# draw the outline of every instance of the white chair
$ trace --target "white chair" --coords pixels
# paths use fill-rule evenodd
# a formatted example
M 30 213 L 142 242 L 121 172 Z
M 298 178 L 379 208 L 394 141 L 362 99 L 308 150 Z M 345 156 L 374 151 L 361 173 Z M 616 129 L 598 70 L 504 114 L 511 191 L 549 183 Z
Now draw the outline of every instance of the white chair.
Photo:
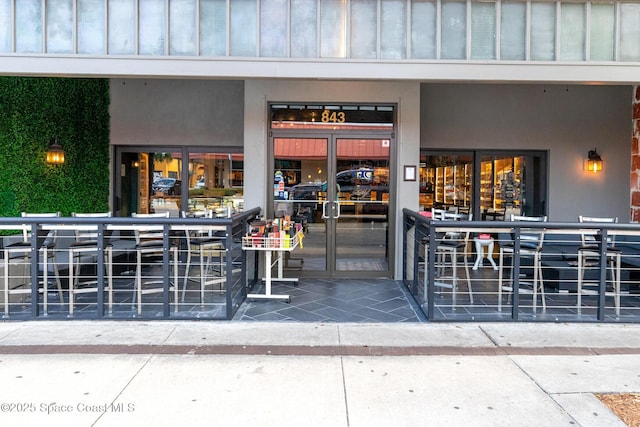
M 87 280 L 81 276 L 81 266 L 83 261 L 93 264 L 98 255 L 98 225 L 87 224 L 80 226 L 78 225 L 75 230 L 75 241 L 69 245 L 69 315 L 73 316 L 74 312 L 75 298 L 75 294 L 98 292 L 98 283 L 97 278 L 91 277 L 91 279 Z M 108 291 L 108 301 L 109 313 L 111 313 L 113 304 L 112 285 L 112 267 L 113 253 L 111 247 L 104 245 L 105 262 L 105 274 L 107 276 L 108 284 L 103 290 Z M 73 212 L 72 216 L 76 218 L 104 218 L 112 216 L 111 212 L 97 213 L 79 213 Z
M 438 233 L 437 238 L 437 244 L 435 250 L 436 265 L 435 266 L 438 272 L 437 281 L 433 284 L 439 287 L 452 288 L 452 304 L 455 309 L 457 303 L 458 283 L 458 261 L 460 256 L 462 256 L 466 275 L 467 287 L 470 303 L 473 303 L 473 295 L 469 270 L 468 257 L 468 245 L 470 232 L 450 232 Z M 461 214 L 444 211 L 445 212 L 433 212 L 439 220 L 450 221 L 469 221 L 473 218 L 471 214 Z M 449 266 L 451 270 L 451 275 L 446 277 L 445 272 Z M 427 274 L 425 267 L 425 282 L 426 284 Z M 451 284 L 443 282 L 446 280 L 451 280 Z M 428 253 L 428 243 L 425 248 Z M 450 258 L 447 265 L 447 255 Z
M 598 295 L 597 282 L 595 289 L 592 283 L 585 284 L 584 279 L 584 273 L 587 268 L 595 266 L 600 261 L 600 235 L 598 229 L 583 229 L 581 232 L 581 245 L 578 251 L 578 261 L 577 266 L 578 272 L 577 295 L 577 305 L 578 313 L 581 313 L 583 294 Z M 616 315 L 619 316 L 620 312 L 621 258 L 621 250 L 615 247 L 615 237 L 608 237 L 605 250 L 606 267 L 611 273 L 612 292 L 605 289 L 605 296 L 614 296 Z M 618 217 L 599 217 L 579 216 L 579 222 L 584 223 L 618 223 Z
M 199 225 L 192 228 L 185 228 L 185 232 L 187 256 L 181 301 L 184 302 L 188 282 L 190 278 L 189 274 L 190 268 L 194 254 L 197 255 L 200 269 L 199 284 L 200 282 L 200 303 L 204 304 L 204 294 L 206 286 L 219 284 L 222 290 L 222 285 L 226 280 L 223 265 L 223 259 L 225 255 L 225 249 L 222 237 L 216 236 L 213 229 L 204 225 L 200 226 Z M 215 265 L 213 261 L 214 256 L 218 258 L 219 275 L 213 274 L 210 278 L 208 275 Z M 183 211 L 181 216 L 186 217 L 186 212 Z
M 520 259 L 527 257 L 533 258 L 533 275 L 532 290 L 520 286 L 519 293 L 527 293 L 531 292 L 533 295 L 533 308 L 534 314 L 537 310 L 537 295 L 540 291 L 542 301 L 543 311 L 546 310 L 546 303 L 545 299 L 541 257 L 545 231 L 544 228 L 526 228 L 524 227 L 520 229 L 520 248 L 519 255 Z M 513 291 L 514 274 L 515 240 L 510 242 L 500 242 L 499 265 L 498 292 L 498 310 L 502 311 L 502 290 L 509 292 L 509 297 Z M 547 216 L 530 217 L 511 214 L 510 220 L 513 222 L 547 222 Z M 504 259 L 508 255 L 511 259 L 510 286 L 503 285 Z
M 3 250 L 4 260 L 4 317 L 9 316 L 9 307 L 10 295 L 19 294 L 31 294 L 31 281 L 28 273 L 31 259 L 32 237 L 30 223 L 16 227 L 22 231 L 22 241 L 7 245 Z M 42 262 L 42 278 L 40 291 L 43 295 L 43 311 L 46 316 L 48 310 L 48 284 L 49 262 L 52 262 L 59 298 L 63 303 L 63 294 L 57 265 L 55 259 L 55 247 L 57 234 L 55 230 L 39 230 L 36 234 L 36 245 L 39 256 L 38 266 Z M 9 268 L 13 265 L 20 265 L 26 270 L 18 279 L 18 283 L 12 283 Z M 22 218 L 48 218 L 59 217 L 61 213 L 30 213 L 22 212 Z
M 152 276 L 147 280 L 143 280 L 142 274 L 143 260 L 147 260 L 151 258 L 163 257 L 164 247 L 164 228 L 162 224 L 146 224 L 139 225 L 134 228 L 136 243 L 135 249 L 136 253 L 136 269 L 133 302 L 134 306 L 137 302 L 137 312 L 139 316 L 142 312 L 142 296 L 151 293 L 160 293 L 164 292 L 164 281 L 162 277 Z M 171 259 L 173 263 L 173 284 L 170 285 L 169 291 L 174 291 L 174 306 L 176 313 L 178 309 L 178 247 L 170 244 L 168 249 L 171 253 Z M 132 217 L 137 218 L 169 218 L 169 211 L 163 213 L 149 214 L 140 214 L 132 213 Z

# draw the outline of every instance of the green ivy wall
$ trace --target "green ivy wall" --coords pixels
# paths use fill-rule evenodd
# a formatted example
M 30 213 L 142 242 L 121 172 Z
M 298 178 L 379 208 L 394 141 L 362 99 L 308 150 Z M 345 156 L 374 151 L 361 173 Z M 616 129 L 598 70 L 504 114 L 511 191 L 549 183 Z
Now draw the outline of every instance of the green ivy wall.
M 97 212 L 109 210 L 109 80 L 100 79 L 0 77 L 0 216 L 19 216 L 21 212 L 61 212 L 63 216 L 69 216 L 73 212 Z M 56 138 L 65 151 L 65 163 L 61 165 L 46 164 L 46 151 L 51 138 Z

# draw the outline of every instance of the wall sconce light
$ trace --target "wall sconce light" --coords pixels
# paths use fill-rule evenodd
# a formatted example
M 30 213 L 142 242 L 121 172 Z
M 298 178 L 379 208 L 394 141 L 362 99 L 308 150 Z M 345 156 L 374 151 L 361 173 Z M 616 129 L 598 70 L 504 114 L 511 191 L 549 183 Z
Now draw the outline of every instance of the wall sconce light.
M 46 159 L 47 163 L 52 164 L 60 164 L 64 163 L 65 159 L 65 154 L 63 149 L 61 145 L 57 141 L 55 138 L 50 140 L 49 146 L 47 150 Z
M 595 148 L 588 152 L 588 157 L 585 161 L 585 170 L 595 173 L 603 170 L 603 161 L 601 157 L 597 152 Z

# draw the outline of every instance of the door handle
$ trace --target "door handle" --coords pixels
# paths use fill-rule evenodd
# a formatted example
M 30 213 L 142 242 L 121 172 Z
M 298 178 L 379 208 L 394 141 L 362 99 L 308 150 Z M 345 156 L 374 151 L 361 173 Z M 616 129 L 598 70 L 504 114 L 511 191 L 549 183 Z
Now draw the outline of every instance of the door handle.
M 328 219 L 329 217 L 326 212 L 326 209 L 329 202 L 328 201 L 324 201 L 322 204 L 322 218 L 324 219 Z
M 339 201 L 337 201 L 333 204 L 338 208 L 334 210 L 338 213 L 332 218 L 334 219 L 339 219 L 341 214 L 341 206 Z

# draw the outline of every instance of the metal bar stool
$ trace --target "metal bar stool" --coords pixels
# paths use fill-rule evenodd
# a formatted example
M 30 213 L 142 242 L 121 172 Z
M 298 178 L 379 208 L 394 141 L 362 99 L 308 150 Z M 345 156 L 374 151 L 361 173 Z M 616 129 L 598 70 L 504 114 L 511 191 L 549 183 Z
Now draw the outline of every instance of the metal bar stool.
M 596 229 L 583 229 L 581 232 L 581 245 L 578 251 L 578 263 L 577 304 L 578 314 L 581 314 L 582 302 L 582 294 L 598 295 L 598 289 L 589 289 L 588 285 L 585 287 L 584 275 L 587 268 L 592 268 L 594 263 L 598 262 L 600 258 L 600 251 L 601 237 L 600 232 Z M 607 238 L 605 252 L 607 270 L 611 272 L 612 291 L 605 290 L 605 296 L 613 296 L 615 306 L 616 316 L 620 315 L 621 268 L 621 250 L 615 247 L 615 238 Z M 597 217 L 579 216 L 579 222 L 584 223 L 618 223 L 618 217 Z
M 83 261 L 91 261 L 93 264 L 93 260 L 88 258 L 97 258 L 98 254 L 98 225 L 90 225 L 76 226 L 75 233 L 75 241 L 69 245 L 69 315 L 73 316 L 74 312 L 75 294 L 98 292 L 98 281 L 92 277 L 88 280 L 82 280 L 81 271 L 81 266 Z M 104 290 L 108 292 L 108 301 L 109 313 L 112 313 L 113 300 L 112 289 L 112 248 L 105 245 L 105 266 L 108 285 Z M 72 216 L 76 218 L 103 218 L 112 216 L 111 212 L 97 213 L 79 213 L 73 212 Z
M 164 226 L 161 224 L 144 224 L 134 228 L 136 243 L 135 249 L 136 253 L 136 270 L 135 281 L 132 306 L 137 304 L 137 312 L 139 316 L 142 312 L 142 296 L 147 294 L 164 292 L 164 280 L 159 280 L 152 277 L 147 280 L 143 280 L 142 274 L 143 258 L 163 256 L 164 249 Z M 169 291 L 174 291 L 174 306 L 175 312 L 178 312 L 178 249 L 176 245 L 171 244 L 168 249 L 171 252 L 173 264 L 173 284 L 170 285 Z M 131 217 L 138 218 L 169 218 L 169 212 L 164 213 L 148 214 L 139 214 L 133 213 Z M 148 286 L 143 289 L 147 285 L 162 285 L 152 287 Z
M 22 241 L 8 245 L 3 249 L 4 261 L 4 317 L 9 316 L 9 301 L 10 295 L 19 294 L 31 294 L 30 281 L 23 281 L 17 284 L 11 284 L 9 269 L 11 265 L 21 265 L 26 268 L 31 263 L 32 241 L 31 225 L 23 224 L 18 227 L 22 232 Z M 38 265 L 42 264 L 42 278 L 40 291 L 43 295 L 43 311 L 46 316 L 48 312 L 48 277 L 49 261 L 52 261 L 54 274 L 60 301 L 63 302 L 63 294 L 57 265 L 55 261 L 56 230 L 43 230 L 39 229 L 36 233 L 36 248 L 38 256 Z M 61 213 L 30 213 L 22 212 L 22 218 L 48 218 L 59 217 Z M 30 276 L 25 272 L 20 277 L 24 279 Z
M 522 228 L 519 236 L 520 242 L 520 250 L 518 255 L 521 259 L 525 257 L 530 257 L 533 261 L 533 281 L 531 290 L 521 287 L 517 290 L 521 292 L 531 292 L 533 295 L 533 312 L 537 312 L 537 295 L 540 291 L 542 301 L 543 311 L 546 310 L 546 306 L 541 257 L 545 231 L 543 228 Z M 514 288 L 514 274 L 515 238 L 510 242 L 506 242 L 500 245 L 499 262 L 498 293 L 498 310 L 502 311 L 502 294 L 503 290 L 509 292 L 510 297 Z M 513 222 L 521 221 L 528 222 L 547 222 L 547 216 L 530 217 L 511 214 L 510 220 Z M 507 286 L 503 284 L 503 276 L 504 260 L 505 256 L 511 256 L 511 268 L 510 279 L 511 285 Z

